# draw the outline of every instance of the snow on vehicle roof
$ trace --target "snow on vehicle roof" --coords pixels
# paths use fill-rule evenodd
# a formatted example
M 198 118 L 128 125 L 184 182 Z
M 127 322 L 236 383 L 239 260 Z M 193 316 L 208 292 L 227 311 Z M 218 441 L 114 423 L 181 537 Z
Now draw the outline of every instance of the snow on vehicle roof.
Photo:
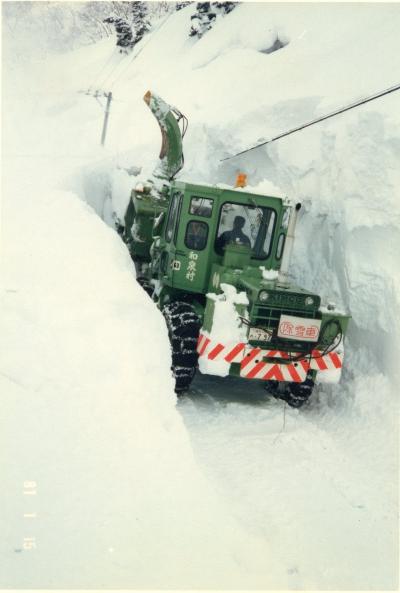
M 249 185 L 244 186 L 246 187 L 235 187 L 230 185 L 226 183 L 217 183 L 213 184 L 202 181 L 197 182 L 191 180 L 190 182 L 182 181 L 190 185 L 198 185 L 206 187 L 215 188 L 243 193 L 249 193 L 258 195 L 275 197 L 283 199 L 288 199 L 286 196 L 284 191 L 278 187 L 268 180 L 264 180 L 255 186 Z

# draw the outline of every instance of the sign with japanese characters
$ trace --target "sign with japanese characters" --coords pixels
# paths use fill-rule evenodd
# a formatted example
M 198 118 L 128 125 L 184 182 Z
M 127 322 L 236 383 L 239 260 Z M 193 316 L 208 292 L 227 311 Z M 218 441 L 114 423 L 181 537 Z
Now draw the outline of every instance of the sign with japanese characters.
M 286 315 L 281 315 L 278 330 L 278 337 L 289 339 L 313 342 L 317 342 L 320 332 L 321 320 L 313 319 L 308 319 Z
M 186 271 L 186 277 L 189 281 L 193 282 L 195 278 L 197 270 L 197 264 L 198 254 L 190 250 L 188 258 L 188 263 Z

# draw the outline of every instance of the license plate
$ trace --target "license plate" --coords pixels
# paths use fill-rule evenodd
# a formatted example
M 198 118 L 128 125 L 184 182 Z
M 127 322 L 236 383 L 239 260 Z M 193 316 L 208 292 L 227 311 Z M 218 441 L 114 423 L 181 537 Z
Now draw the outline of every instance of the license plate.
M 256 341 L 270 341 L 272 337 L 272 333 L 271 333 L 266 330 L 259 328 L 252 327 L 249 331 L 248 338 L 249 340 Z
M 320 332 L 321 320 L 313 319 L 308 319 L 286 315 L 281 315 L 277 333 L 278 337 L 300 341 L 317 342 Z

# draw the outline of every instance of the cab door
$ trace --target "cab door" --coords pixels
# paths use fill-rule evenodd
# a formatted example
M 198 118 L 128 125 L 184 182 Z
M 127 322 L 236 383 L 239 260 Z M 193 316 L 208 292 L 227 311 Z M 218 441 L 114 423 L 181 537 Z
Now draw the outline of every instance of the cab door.
M 173 285 L 174 272 L 179 269 L 181 265 L 176 253 L 176 242 L 178 231 L 180 214 L 182 207 L 183 195 L 180 191 L 175 191 L 172 196 L 169 210 L 168 211 L 166 224 L 164 234 L 165 249 L 162 250 L 160 268 L 162 279 L 171 285 Z
M 180 213 L 179 225 L 177 226 L 175 256 L 175 261 L 173 265 L 173 287 L 183 290 L 203 293 L 208 285 L 209 267 L 212 241 L 212 219 L 213 199 L 200 196 L 185 195 Z

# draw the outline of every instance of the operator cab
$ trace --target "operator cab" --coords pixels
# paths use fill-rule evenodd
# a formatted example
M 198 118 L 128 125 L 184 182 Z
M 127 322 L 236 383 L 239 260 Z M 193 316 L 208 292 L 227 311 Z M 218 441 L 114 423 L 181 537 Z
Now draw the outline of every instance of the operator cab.
M 286 230 L 282 228 L 285 207 L 281 198 L 252 194 L 248 192 L 203 185 L 198 185 L 175 181 L 171 188 L 171 199 L 163 234 L 164 251 L 162 268 L 163 278 L 171 287 L 192 292 L 207 293 L 212 265 L 225 265 L 238 268 L 248 265 L 255 267 L 264 266 L 268 268 L 278 269 Z M 232 257 L 233 250 L 241 253 L 243 257 Z

